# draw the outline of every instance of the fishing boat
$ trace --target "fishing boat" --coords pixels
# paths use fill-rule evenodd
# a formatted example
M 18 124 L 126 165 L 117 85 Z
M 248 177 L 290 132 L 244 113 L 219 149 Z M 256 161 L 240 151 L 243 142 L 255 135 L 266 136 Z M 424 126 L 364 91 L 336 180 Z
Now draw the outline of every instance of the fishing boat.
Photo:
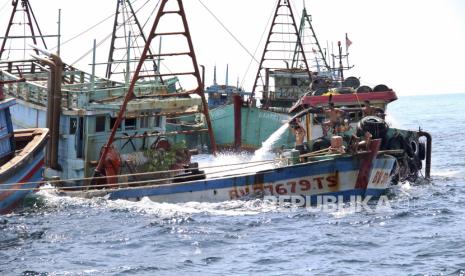
M 15 99 L 5 99 L 2 92 L 3 86 L 7 81 L 0 81 L 0 180 L 0 214 L 4 214 L 9 212 L 21 202 L 28 194 L 36 189 L 42 179 L 42 175 L 44 162 L 44 153 L 48 138 L 48 129 L 42 128 L 34 128 L 30 129 L 14 130 L 11 118 L 10 108 L 16 104 Z
M 315 140 L 327 147 L 333 133 L 328 136 L 326 111 L 329 107 L 330 103 L 344 112 L 343 120 L 352 131 L 348 134 L 339 133 L 348 141 L 351 135 L 361 135 L 365 132 L 370 132 L 373 137 L 383 139 L 382 149 L 404 149 L 404 154 L 397 157 L 401 173 L 396 177 L 400 180 L 415 180 L 423 167 L 422 161 L 429 163 L 426 152 L 431 150 L 431 136 L 424 131 L 405 130 L 394 128 L 386 123 L 385 116 L 389 103 L 398 99 L 395 91 L 382 83 L 372 88 L 361 84 L 358 78 L 344 76 L 344 72 L 352 67 L 348 63 L 348 48 L 351 43 L 346 34 L 346 50 L 344 54 L 341 41 L 337 45 L 337 54 L 332 54 L 332 67 L 327 48 L 324 52 L 318 40 L 309 15 L 304 7 L 299 28 L 297 28 L 290 1 L 278 1 L 250 98 L 247 102 L 238 97 L 228 105 L 215 108 L 210 111 L 217 146 L 242 150 L 255 150 L 261 147 L 263 141 L 278 130 L 285 122 L 289 122 L 293 115 L 308 108 L 321 111 L 316 113 L 308 113 L 305 118 L 304 128 L 306 132 L 305 142 L 312 144 Z M 296 140 L 289 127 L 274 144 L 274 148 L 292 147 Z M 368 102 L 371 107 L 382 111 L 375 117 L 365 117 L 362 110 Z M 292 41 L 292 56 L 290 57 L 288 48 L 281 45 Z M 291 41 L 281 41 L 279 35 L 289 36 Z M 284 34 L 282 29 L 283 24 L 290 27 Z M 260 100 L 260 108 L 253 103 Z M 256 98 L 257 93 L 261 93 L 261 98 Z M 278 64 L 287 64 L 284 68 Z
M 223 106 L 230 104 L 234 101 L 234 96 L 239 95 L 244 102 L 251 94 L 250 92 L 246 92 L 240 87 L 238 81 L 236 86 L 230 85 L 228 81 L 229 79 L 229 66 L 226 67 L 226 71 L 225 84 L 222 85 L 217 83 L 217 76 L 216 72 L 217 70 L 215 65 L 214 70 L 213 81 L 213 85 L 206 87 L 205 92 L 208 97 L 208 106 L 210 110 Z
M 323 150 L 310 152 L 303 154 L 294 149 L 284 150 L 277 164 L 272 160 L 254 162 L 255 164 L 274 163 L 271 168 L 246 172 L 234 169 L 235 166 L 254 167 L 253 163 L 227 164 L 226 173 L 219 175 L 214 172 L 206 172 L 195 164 L 182 168 L 135 174 L 108 174 L 108 168 L 120 163 L 113 154 L 113 144 L 118 126 L 125 114 L 127 105 L 131 103 L 142 65 L 145 61 L 150 44 L 158 33 L 158 23 L 165 14 L 178 14 L 183 22 L 187 22 L 182 0 L 162 0 L 146 44 L 115 123 L 113 130 L 103 148 L 96 170 L 98 176 L 87 181 L 83 179 L 76 180 L 74 186 L 60 186 L 60 181 L 53 181 L 62 195 L 85 197 L 106 196 L 111 199 L 140 200 L 143 196 L 155 201 L 166 202 L 204 201 L 219 201 L 269 196 L 306 196 L 311 202 L 319 196 L 342 196 L 341 200 L 346 200 L 351 196 L 380 196 L 390 186 L 397 159 L 388 153 L 380 151 L 381 139 L 375 139 L 365 143 L 365 147 L 349 152 L 344 151 L 341 137 L 335 136 L 331 138 L 331 146 Z M 190 55 L 195 71 L 198 89 L 202 87 L 202 83 L 194 54 Z M 176 2 L 178 9 L 172 9 Z M 167 9 L 168 1 L 171 5 Z
M 133 99 L 126 107 L 125 117 L 117 118 L 129 85 L 129 77 L 132 72 L 129 61 L 125 63 L 126 73 L 122 81 L 118 81 L 96 76 L 95 41 L 93 51 L 92 72 L 88 73 L 64 62 L 58 54 L 46 50 L 45 37 L 50 37 L 41 33 L 36 20 L 24 24 L 31 34 L 26 35 L 17 35 L 13 34 L 14 20 L 36 18 L 28 0 L 20 1 L 28 9 L 20 9 L 18 1 L 14 1 L 10 24 L 7 29 L 0 52 L 0 78 L 6 81 L 4 91 L 7 96 L 16 98 L 17 104 L 11 108 L 13 124 L 19 128 L 46 127 L 50 129 L 50 142 L 47 152 L 46 170 L 44 174 L 47 179 L 61 179 L 93 177 L 100 155 L 100 150 L 105 144 L 112 130 L 116 130 L 112 151 L 122 163 L 117 173 L 135 173 L 155 167 L 176 166 L 176 162 L 183 162 L 182 158 L 188 159 L 189 154 L 183 145 L 168 142 L 167 137 L 186 134 L 207 132 L 213 133 L 203 125 L 193 130 L 169 130 L 167 125 L 170 118 L 177 116 L 208 113 L 202 108 L 207 105 L 202 90 L 186 91 L 179 87 L 178 78 L 169 73 L 161 75 L 148 71 L 138 78 Z M 40 47 L 32 46 L 23 50 L 33 56 L 25 59 L 2 58 L 2 54 L 8 53 L 6 40 L 31 39 L 31 43 L 35 45 L 44 42 Z M 170 154 L 176 152 L 179 157 L 169 162 L 161 162 L 166 154 Z M 111 55 L 107 65 L 120 64 L 120 60 Z M 161 55 L 154 54 L 147 62 L 153 64 Z M 121 21 L 116 18 L 114 30 L 121 29 Z M 132 50 L 130 34 L 126 47 Z M 133 21 L 133 17 L 127 17 L 127 21 Z M 114 49 L 120 46 L 111 44 Z M 16 81 L 25 78 L 24 82 Z M 118 1 L 119 6 L 124 1 Z M 215 142 L 209 142 L 213 147 Z
M 174 203 L 195 201 L 202 202 L 216 202 L 242 199 L 280 197 L 289 199 L 294 196 L 302 198 L 309 204 L 316 204 L 322 201 L 321 197 L 331 196 L 343 201 L 349 201 L 352 197 L 367 198 L 375 198 L 383 195 L 391 185 L 392 173 L 396 165 L 396 158 L 379 150 L 381 140 L 374 140 L 368 150 L 347 154 L 343 154 L 336 152 L 304 155 L 300 156 L 297 151 L 290 151 L 280 160 L 281 164 L 269 169 L 252 172 L 243 172 L 244 166 L 249 167 L 266 164 L 267 161 L 235 164 L 228 164 L 222 174 L 214 173 L 205 173 L 204 168 L 187 169 L 184 174 L 179 174 L 175 177 L 166 177 L 167 172 L 162 172 L 165 176 L 157 180 L 157 173 L 151 173 L 151 180 L 141 181 L 130 181 L 112 184 L 108 183 L 82 187 L 65 187 L 58 190 L 60 195 L 89 198 L 105 196 L 110 199 L 124 199 L 134 201 L 138 201 L 145 197 L 156 202 L 167 202 Z

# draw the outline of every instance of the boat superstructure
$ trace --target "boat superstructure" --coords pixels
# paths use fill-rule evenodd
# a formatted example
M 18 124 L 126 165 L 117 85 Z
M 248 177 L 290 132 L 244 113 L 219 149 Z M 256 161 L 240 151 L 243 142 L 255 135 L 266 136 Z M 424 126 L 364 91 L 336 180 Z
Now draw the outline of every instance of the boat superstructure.
M 125 81 L 116 81 L 96 76 L 94 72 L 87 73 L 63 62 L 59 56 L 39 47 L 33 47 L 31 51 L 33 58 L 18 60 L 9 59 L 0 61 L 0 79 L 9 82 L 4 85 L 4 91 L 7 96 L 17 98 L 17 104 L 11 109 L 14 125 L 20 128 L 49 126 L 51 134 L 51 141 L 47 150 L 46 176 L 52 178 L 57 177 L 61 179 L 78 178 L 93 176 L 100 156 L 100 150 L 105 144 L 113 128 L 116 128 L 113 146 L 122 159 L 122 172 L 134 172 L 147 150 L 156 149 L 159 142 L 172 135 L 191 134 L 193 130 L 184 130 L 166 131 L 167 117 L 195 114 L 205 114 L 206 102 L 200 91 L 186 91 L 179 86 L 178 78 L 171 74 L 161 75 L 158 71 L 150 70 L 139 77 L 133 87 L 133 94 L 131 101 L 127 103 L 125 117 L 117 119 L 130 85 Z M 209 132 L 203 125 L 194 131 Z M 14 35 L 7 32 L 5 40 L 13 39 Z M 158 60 L 155 56 L 146 57 L 153 65 L 153 59 Z M 25 82 L 13 82 L 23 78 Z M 194 93 L 197 97 L 189 97 Z M 165 55 L 161 53 L 158 57 Z

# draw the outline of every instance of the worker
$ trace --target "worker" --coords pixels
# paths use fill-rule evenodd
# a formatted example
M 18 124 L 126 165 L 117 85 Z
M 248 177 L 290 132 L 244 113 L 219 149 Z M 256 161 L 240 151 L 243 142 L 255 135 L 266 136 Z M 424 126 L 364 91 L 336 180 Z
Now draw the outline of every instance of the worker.
M 370 101 L 369 100 L 365 100 L 364 102 L 364 106 L 362 110 L 363 117 L 370 116 L 375 116 L 377 112 L 377 109 L 374 107 L 370 105 Z
M 332 127 L 334 131 L 332 132 L 336 133 L 338 128 L 342 125 L 342 118 L 344 114 L 344 111 L 338 108 L 335 108 L 334 104 L 335 103 L 331 102 L 329 104 L 329 108 L 325 109 L 325 115 L 330 120 L 324 123 L 324 124 L 328 125 L 328 124 Z
M 296 142 L 295 143 L 295 150 L 299 150 L 300 154 L 304 154 L 304 153 L 308 152 L 308 150 L 304 142 L 306 135 L 306 131 L 297 120 L 296 118 L 295 120 L 294 120 L 290 122 L 290 126 L 295 137 Z

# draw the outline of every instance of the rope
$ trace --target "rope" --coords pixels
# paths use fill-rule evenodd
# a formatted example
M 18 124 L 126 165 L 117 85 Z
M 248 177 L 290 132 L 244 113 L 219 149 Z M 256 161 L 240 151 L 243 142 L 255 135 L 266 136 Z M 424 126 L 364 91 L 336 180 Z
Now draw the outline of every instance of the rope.
M 139 173 L 129 174 L 117 175 L 113 177 L 122 177 L 141 176 L 154 175 L 166 173 L 182 172 L 188 170 L 198 169 L 200 170 L 230 166 L 234 166 L 250 164 L 264 163 L 266 162 L 270 163 L 275 161 L 273 160 L 264 160 L 260 161 L 255 161 L 230 164 L 219 165 L 202 167 L 203 168 L 193 168 L 172 170 L 168 170 L 152 172 Z M 44 184 L 48 183 L 50 184 L 63 182 L 64 181 L 75 182 L 79 181 L 104 179 L 108 178 L 105 175 L 100 177 L 93 177 L 79 178 L 63 180 L 38 181 L 34 182 L 26 182 L 32 184 Z M 6 183 L 4 184 L 0 184 L 0 187 L 5 186 L 13 186 L 19 184 L 26 184 L 24 183 Z
M 92 48 L 79 58 L 70 65 L 73 66 L 78 62 L 80 61 L 87 56 L 92 52 L 93 52 L 93 48 Z M 97 48 L 102 44 L 108 40 L 112 35 L 112 32 L 108 35 L 96 45 Z M 134 13 L 138 13 L 150 0 L 148 0 Z M 122 24 L 124 25 L 120 25 L 117 29 L 118 30 L 123 26 L 126 24 Z M 128 20 L 132 19 L 133 17 L 131 16 Z
M 0 12 L 1 12 L 5 9 L 8 4 L 9 3 L 11 3 L 9 1 L 5 1 L 5 4 L 2 5 L 2 7 L 0 7 Z
M 62 46 L 85 34 L 96 27 L 100 25 L 109 19 L 113 18 L 116 14 L 117 13 L 112 13 L 112 14 L 88 28 L 74 36 L 67 40 L 63 42 L 61 42 L 61 46 Z M 53 50 L 55 49 L 59 46 L 57 45 L 50 49 Z M 138 0 L 134 0 L 134 2 L 133 4 L 137 2 Z
M 245 80 L 246 76 L 247 76 L 252 63 L 255 59 L 254 57 L 256 54 L 266 33 L 267 33 L 266 30 L 274 14 L 274 9 L 272 9 L 265 27 L 265 30 L 263 31 L 259 41 L 256 47 L 252 58 L 251 58 L 246 70 L 242 78 L 241 85 L 241 87 L 243 87 Z M 263 84 L 263 79 L 262 82 Z
M 254 57 L 254 56 L 240 41 L 222 22 L 220 20 L 202 1 L 203 0 L 198 0 L 199 2 L 214 18 L 231 36 L 245 51 L 250 57 L 258 63 L 260 62 Z

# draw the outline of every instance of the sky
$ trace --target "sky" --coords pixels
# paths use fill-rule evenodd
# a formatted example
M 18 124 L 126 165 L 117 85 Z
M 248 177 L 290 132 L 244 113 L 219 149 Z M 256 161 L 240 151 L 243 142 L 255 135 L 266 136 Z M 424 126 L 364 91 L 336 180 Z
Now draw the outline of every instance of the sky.
M 394 89 L 399 96 L 411 95 L 465 92 L 465 82 L 463 66 L 465 62 L 465 1 L 459 0 L 298 0 L 293 1 L 294 13 L 299 17 L 304 3 L 313 20 L 313 25 L 322 45 L 344 39 L 346 32 L 353 44 L 349 47 L 350 63 L 355 67 L 345 74 L 360 77 L 362 83 L 370 85 L 385 84 Z M 276 5 L 276 0 L 185 0 L 184 3 L 199 64 L 206 65 L 206 85 L 213 83 L 213 66 L 218 65 L 218 82 L 224 82 L 226 65 L 229 64 L 230 83 L 234 83 L 238 77 L 245 90 L 251 90 L 258 65 L 255 61 L 247 71 L 252 58 L 217 22 L 199 2 L 202 1 L 244 46 L 259 59 L 264 46 L 260 39 L 268 29 L 267 22 Z M 62 0 L 30 0 L 32 6 L 44 34 L 56 34 L 58 9 L 62 9 L 62 41 L 65 41 L 114 13 L 117 0 L 82 0 L 78 1 Z M 113 21 L 110 19 L 83 35 L 62 46 L 61 57 L 68 63 L 73 63 L 86 52 L 91 49 L 93 38 L 100 40 L 111 32 Z M 3 37 L 11 8 L 11 0 L 0 0 L 0 32 Z M 108 54 L 108 46 L 104 43 L 97 51 L 98 60 L 105 61 Z M 75 66 L 90 71 L 89 66 L 92 56 L 88 55 Z M 162 47 L 171 47 L 167 42 Z M 152 0 L 152 8 L 157 0 Z M 148 0 L 136 0 L 140 3 Z

